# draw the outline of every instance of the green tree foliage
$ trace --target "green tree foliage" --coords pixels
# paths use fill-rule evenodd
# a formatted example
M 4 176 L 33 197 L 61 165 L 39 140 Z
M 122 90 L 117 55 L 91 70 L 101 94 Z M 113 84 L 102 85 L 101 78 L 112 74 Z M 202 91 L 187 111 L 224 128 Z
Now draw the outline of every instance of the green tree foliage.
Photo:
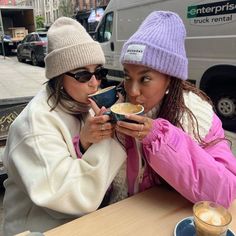
M 38 29 L 39 28 L 43 28 L 44 26 L 44 17 L 42 16 L 36 16 L 36 28 Z
M 71 0 L 61 0 L 60 3 L 59 7 L 60 13 L 61 16 L 72 17 L 73 17 L 74 13 L 74 7 Z

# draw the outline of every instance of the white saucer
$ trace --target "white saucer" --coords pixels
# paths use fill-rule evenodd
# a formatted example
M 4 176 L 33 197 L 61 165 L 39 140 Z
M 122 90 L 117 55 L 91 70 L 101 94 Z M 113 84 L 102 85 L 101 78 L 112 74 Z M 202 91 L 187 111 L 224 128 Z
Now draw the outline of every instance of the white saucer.
M 195 232 L 196 234 L 193 218 L 193 216 L 191 216 L 183 219 L 176 224 L 174 231 L 174 236 L 195 236 Z M 226 236 L 236 236 L 229 228 Z

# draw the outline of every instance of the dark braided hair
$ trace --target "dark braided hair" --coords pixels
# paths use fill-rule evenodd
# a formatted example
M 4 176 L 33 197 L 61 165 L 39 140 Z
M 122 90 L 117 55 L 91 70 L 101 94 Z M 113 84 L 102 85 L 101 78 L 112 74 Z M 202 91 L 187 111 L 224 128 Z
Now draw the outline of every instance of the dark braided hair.
M 206 101 L 210 104 L 212 105 L 212 103 L 209 97 L 202 91 L 198 89 L 192 84 L 186 81 L 184 81 L 174 77 L 172 77 L 170 81 L 169 89 L 169 93 L 164 97 L 160 110 L 156 116 L 167 120 L 174 125 L 181 128 L 183 131 L 184 129 L 181 123 L 181 119 L 184 113 L 186 113 L 190 120 L 192 125 L 192 130 L 195 138 L 201 145 L 205 146 L 207 145 L 202 139 L 200 136 L 199 131 L 199 125 L 197 119 L 190 109 L 185 105 L 184 100 L 184 96 L 183 98 L 184 91 L 190 91 L 196 94 Z

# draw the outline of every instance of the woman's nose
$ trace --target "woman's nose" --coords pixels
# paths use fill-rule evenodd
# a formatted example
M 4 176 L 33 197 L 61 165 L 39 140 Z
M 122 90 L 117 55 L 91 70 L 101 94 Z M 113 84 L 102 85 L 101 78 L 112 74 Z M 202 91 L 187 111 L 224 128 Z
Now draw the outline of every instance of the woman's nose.
M 92 75 L 92 76 L 88 82 L 88 85 L 93 87 L 98 86 L 100 85 L 100 81 L 96 79 L 95 75 Z
M 140 89 L 138 85 L 136 84 L 132 84 L 130 87 L 128 92 L 130 96 L 135 97 L 139 96 L 140 94 Z

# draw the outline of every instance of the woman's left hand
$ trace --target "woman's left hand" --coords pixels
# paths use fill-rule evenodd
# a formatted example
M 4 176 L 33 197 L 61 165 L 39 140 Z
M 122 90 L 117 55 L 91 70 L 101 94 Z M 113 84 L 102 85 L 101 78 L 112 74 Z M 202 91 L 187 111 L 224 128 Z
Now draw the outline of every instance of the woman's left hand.
M 126 115 L 126 117 L 127 119 L 135 121 L 136 123 L 127 122 L 123 121 L 118 121 L 116 126 L 116 130 L 119 132 L 132 137 L 139 139 L 140 141 L 147 136 L 150 131 L 151 131 L 153 124 L 153 119 L 143 116 L 131 114 L 130 115 Z

